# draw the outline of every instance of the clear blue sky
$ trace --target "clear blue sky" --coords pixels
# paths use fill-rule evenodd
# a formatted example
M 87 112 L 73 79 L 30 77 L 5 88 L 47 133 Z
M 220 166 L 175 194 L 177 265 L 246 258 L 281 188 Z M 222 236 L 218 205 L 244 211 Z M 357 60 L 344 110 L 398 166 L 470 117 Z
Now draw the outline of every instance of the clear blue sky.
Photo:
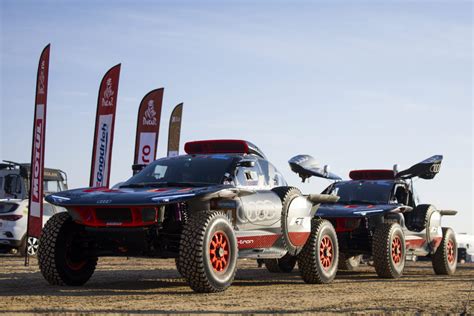
M 300 184 L 287 165 L 287 160 L 294 155 L 306 152 L 331 165 L 333 171 L 345 177 L 352 168 L 391 168 L 395 162 L 403 168 L 434 154 L 445 155 L 440 174 L 432 181 L 419 180 L 415 183 L 422 202 L 432 203 L 441 208 L 459 210 L 459 215 L 443 222 L 459 231 L 474 233 L 472 141 L 473 135 L 472 87 L 473 83 L 473 5 L 471 1 L 421 2 L 405 1 L 346 1 L 309 2 L 293 1 L 231 1 L 224 5 L 219 1 L 2 1 L 1 6 L 1 135 L 0 158 L 29 162 L 37 61 L 42 48 L 48 43 L 52 44 L 51 52 L 46 155 L 46 166 L 62 168 L 69 174 L 71 187 L 87 186 L 89 178 L 91 151 L 98 85 L 105 71 L 118 62 L 122 63 L 111 180 L 114 184 L 129 177 L 133 158 L 134 136 L 138 103 L 146 92 L 158 87 L 166 87 L 158 155 L 163 156 L 166 150 L 168 117 L 173 106 L 184 101 L 182 141 L 215 138 L 246 138 L 262 148 L 291 184 L 300 186 L 304 192 L 316 192 L 328 185 L 326 180 L 314 179 L 308 184 Z

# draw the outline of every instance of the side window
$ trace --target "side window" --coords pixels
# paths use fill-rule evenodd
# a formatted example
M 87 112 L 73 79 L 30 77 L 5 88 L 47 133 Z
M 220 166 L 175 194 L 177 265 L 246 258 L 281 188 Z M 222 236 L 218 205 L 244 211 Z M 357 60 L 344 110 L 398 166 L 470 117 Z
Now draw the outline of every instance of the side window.
M 21 192 L 21 181 L 19 176 L 17 175 L 8 175 L 6 176 L 5 177 L 5 184 L 4 189 L 5 193 L 14 195 L 22 193 Z
M 402 184 L 399 184 L 395 186 L 394 192 L 391 200 L 396 203 L 398 203 L 404 205 L 408 205 L 408 198 L 409 196 L 407 188 Z
M 251 167 L 243 167 L 241 166 L 237 168 L 236 173 L 236 185 L 239 186 L 264 186 L 264 177 L 261 171 L 258 163 L 256 163 L 255 166 Z
M 282 175 L 271 163 L 267 161 L 262 160 L 258 162 L 260 162 L 262 166 L 262 170 L 265 177 L 266 182 L 271 188 L 281 186 L 286 186 L 287 184 Z

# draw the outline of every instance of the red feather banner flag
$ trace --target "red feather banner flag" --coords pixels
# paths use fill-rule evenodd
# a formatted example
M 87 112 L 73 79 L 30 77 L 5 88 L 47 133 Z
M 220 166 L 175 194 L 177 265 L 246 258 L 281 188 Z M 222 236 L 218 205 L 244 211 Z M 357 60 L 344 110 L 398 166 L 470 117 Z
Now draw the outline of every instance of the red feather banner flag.
M 32 140 L 31 167 L 30 173 L 29 194 L 29 205 L 27 229 L 27 237 L 39 238 L 42 229 L 43 209 L 43 190 L 45 144 L 46 120 L 47 99 L 49 67 L 50 49 L 50 43 L 43 50 L 40 57 L 37 75 L 34 121 Z
M 134 173 L 138 172 L 145 166 L 156 159 L 157 146 L 158 140 L 161 116 L 162 104 L 164 89 L 160 88 L 151 91 L 143 98 L 140 104 L 138 113 L 135 145 L 135 149 L 133 169 Z
M 115 118 L 120 72 L 121 65 L 119 64 L 110 69 L 104 76 L 101 82 L 99 91 L 98 98 L 93 145 L 90 181 L 90 187 L 109 187 L 112 152 L 114 134 Z
M 182 113 L 183 107 L 183 103 L 180 103 L 174 108 L 170 117 L 169 127 L 168 140 L 168 146 L 167 157 L 171 157 L 179 155 L 180 136 L 181 130 Z

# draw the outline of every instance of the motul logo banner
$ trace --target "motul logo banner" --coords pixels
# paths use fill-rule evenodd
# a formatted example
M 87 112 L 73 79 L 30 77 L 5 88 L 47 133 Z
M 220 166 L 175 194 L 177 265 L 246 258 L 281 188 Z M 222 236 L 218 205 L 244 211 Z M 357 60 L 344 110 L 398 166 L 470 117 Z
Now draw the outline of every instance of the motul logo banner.
M 179 155 L 180 136 L 181 126 L 182 117 L 183 103 L 181 103 L 176 106 L 172 112 L 170 119 L 169 125 L 168 142 L 168 152 L 166 156 L 171 157 Z
M 134 161 L 134 165 L 146 165 L 155 160 L 156 156 L 161 116 L 162 104 L 164 89 L 160 88 L 151 91 L 143 98 L 140 104 L 138 114 L 136 136 Z
M 29 200 L 28 227 L 27 236 L 32 237 L 39 238 L 42 227 L 43 205 L 43 189 L 44 167 L 44 155 L 45 143 L 47 95 L 49 68 L 50 45 L 48 44 L 44 49 L 40 57 L 37 75 L 37 81 L 35 103 L 35 109 L 32 142 L 31 167 L 30 177 Z
M 95 130 L 93 142 L 93 146 L 90 181 L 90 187 L 109 187 L 113 141 L 116 109 L 120 71 L 121 64 L 118 64 L 110 69 L 105 75 L 102 80 L 99 91 L 96 118 Z

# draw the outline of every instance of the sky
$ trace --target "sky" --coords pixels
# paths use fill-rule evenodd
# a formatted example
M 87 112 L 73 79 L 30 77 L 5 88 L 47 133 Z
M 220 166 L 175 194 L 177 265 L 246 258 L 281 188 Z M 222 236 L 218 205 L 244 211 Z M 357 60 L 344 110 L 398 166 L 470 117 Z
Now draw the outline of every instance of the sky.
M 111 177 L 112 185 L 131 176 L 137 112 L 140 100 L 151 89 L 165 87 L 158 151 L 158 157 L 166 155 L 168 119 L 174 105 L 184 101 L 181 149 L 188 140 L 229 138 L 246 139 L 259 146 L 290 183 L 306 193 L 318 193 L 331 183 L 327 180 L 315 179 L 303 184 L 289 168 L 287 160 L 296 154 L 310 154 L 323 164 L 329 164 L 333 172 L 347 179 L 349 170 L 367 168 L 391 168 L 396 163 L 403 169 L 435 154 L 444 154 L 441 170 L 434 180 L 415 180 L 415 187 L 422 203 L 434 204 L 440 209 L 457 209 L 458 216 L 443 218 L 443 225 L 452 227 L 458 232 L 474 233 L 473 196 L 473 3 L 468 1 L 228 1 L 47 1 L 19 1 L 1 0 L 0 78 L 0 159 L 28 162 L 30 158 L 36 73 L 39 55 L 46 44 L 51 43 L 45 166 L 66 170 L 71 188 L 88 186 L 98 87 L 104 73 L 115 64 L 122 63 L 118 100 Z

